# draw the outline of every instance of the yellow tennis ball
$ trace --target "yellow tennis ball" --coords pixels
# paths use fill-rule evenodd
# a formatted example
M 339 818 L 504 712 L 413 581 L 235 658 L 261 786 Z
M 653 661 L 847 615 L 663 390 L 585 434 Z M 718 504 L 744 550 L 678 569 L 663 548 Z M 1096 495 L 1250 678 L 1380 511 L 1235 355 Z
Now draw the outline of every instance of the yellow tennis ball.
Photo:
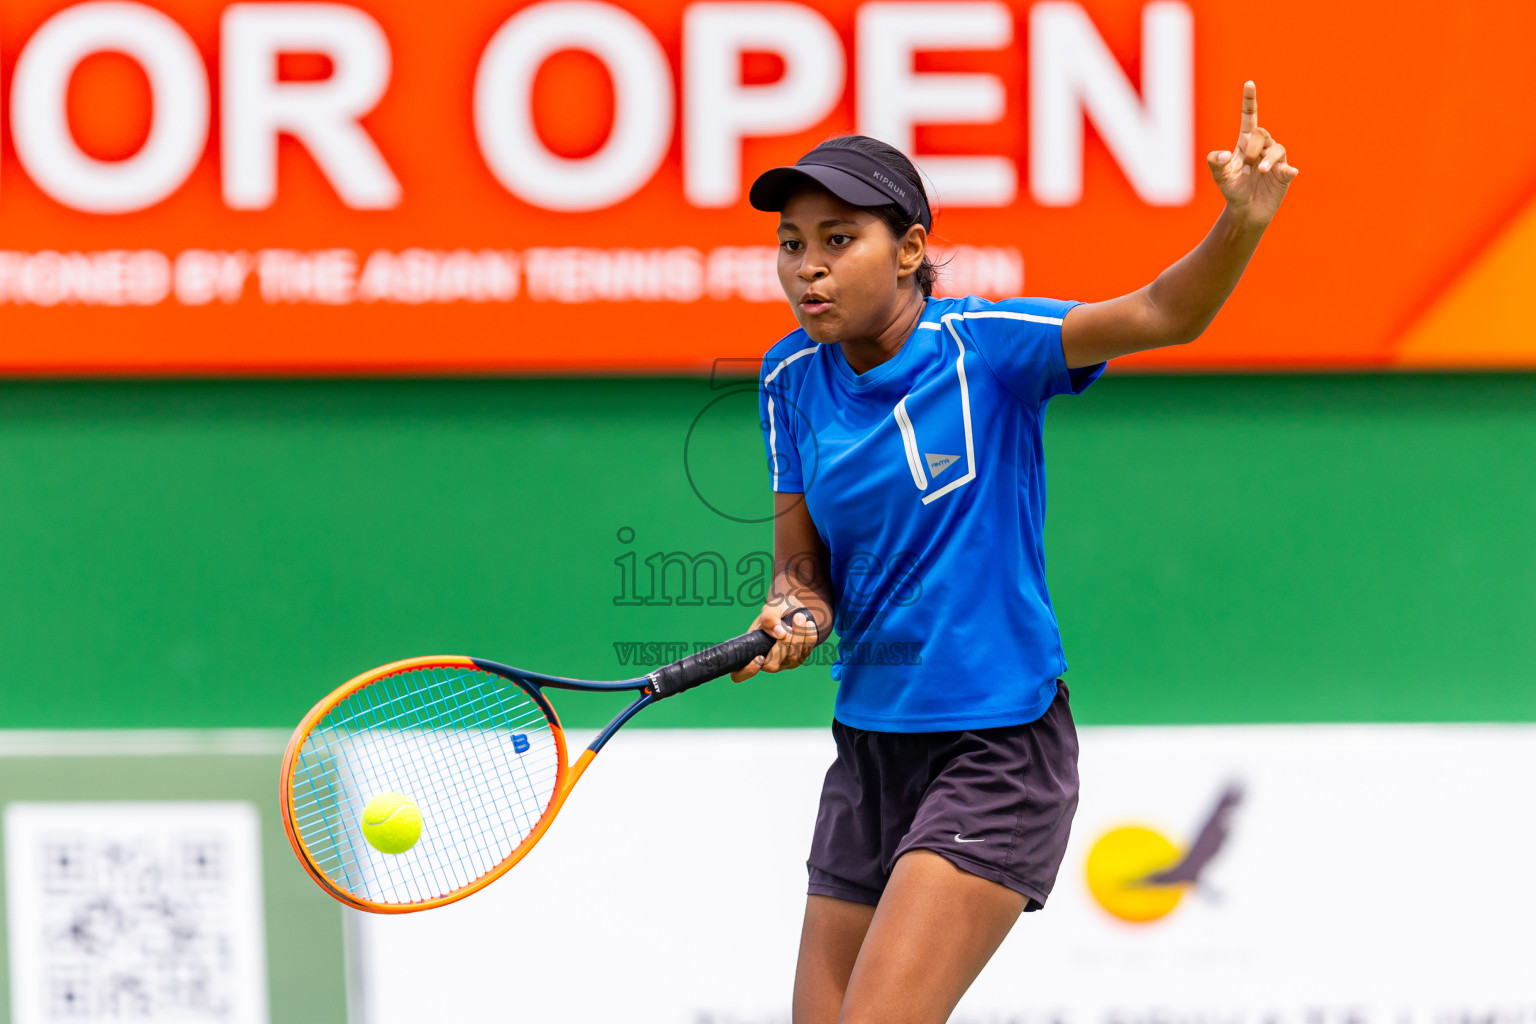
M 422 829 L 422 817 L 419 807 L 407 797 L 398 793 L 383 793 L 371 799 L 364 808 L 360 822 L 365 839 L 374 847 L 384 853 L 399 854 L 409 850 L 419 839 Z

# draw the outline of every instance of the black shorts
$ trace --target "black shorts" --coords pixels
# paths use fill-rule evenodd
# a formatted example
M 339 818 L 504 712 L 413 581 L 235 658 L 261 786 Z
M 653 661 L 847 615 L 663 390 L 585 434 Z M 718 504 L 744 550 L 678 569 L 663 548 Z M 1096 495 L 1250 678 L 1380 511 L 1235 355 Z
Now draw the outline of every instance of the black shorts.
M 912 849 L 926 849 L 940 854 L 961 869 L 1026 895 L 1026 910 L 1038 910 L 1049 896 L 1062 861 L 1078 799 L 1078 744 L 1065 684 L 1058 681 L 1058 694 L 1042 718 L 1024 725 L 934 733 L 893 733 L 862 730 L 833 722 L 838 757 L 826 775 L 808 866 L 809 893 L 876 905 L 898 857 Z

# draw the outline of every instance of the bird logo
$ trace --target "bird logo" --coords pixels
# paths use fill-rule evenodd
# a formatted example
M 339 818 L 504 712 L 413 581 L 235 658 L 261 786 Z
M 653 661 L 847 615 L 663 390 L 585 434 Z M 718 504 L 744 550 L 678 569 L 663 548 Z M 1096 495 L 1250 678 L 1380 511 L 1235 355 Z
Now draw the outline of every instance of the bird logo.
M 1241 785 L 1233 783 L 1224 788 L 1193 843 L 1185 851 L 1157 830 L 1139 825 L 1121 826 L 1102 835 L 1090 849 L 1086 864 L 1087 884 L 1094 899 L 1111 915 L 1128 923 L 1148 923 L 1165 917 L 1176 908 L 1186 893 L 1200 884 L 1202 873 L 1223 847 L 1230 831 L 1233 813 L 1244 797 Z

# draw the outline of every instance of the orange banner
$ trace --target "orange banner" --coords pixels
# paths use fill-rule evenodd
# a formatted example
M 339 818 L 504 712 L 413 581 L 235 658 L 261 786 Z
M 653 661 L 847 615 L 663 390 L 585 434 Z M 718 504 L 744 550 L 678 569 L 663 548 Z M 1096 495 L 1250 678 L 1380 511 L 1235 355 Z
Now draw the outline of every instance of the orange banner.
M 1536 140 L 1510 117 L 1536 85 L 1536 6 L 1473 0 L 1452 7 L 1416 0 L 1391 9 L 1301 0 L 1280 7 L 1201 0 L 745 2 L 677 0 L 409 3 L 7 2 L 0 35 L 0 374 L 702 371 L 718 358 L 753 357 L 795 325 L 773 275 L 773 218 L 745 205 L 750 178 L 840 131 L 866 130 L 913 152 L 936 188 L 936 242 L 950 259 L 946 291 L 1099 299 L 1138 287 L 1196 243 L 1220 209 L 1202 154 L 1233 144 L 1243 79 L 1259 82 L 1260 116 L 1303 172 L 1228 308 L 1198 344 L 1126 359 L 1127 366 L 1177 370 L 1536 366 L 1536 335 L 1523 315 L 1536 275 Z

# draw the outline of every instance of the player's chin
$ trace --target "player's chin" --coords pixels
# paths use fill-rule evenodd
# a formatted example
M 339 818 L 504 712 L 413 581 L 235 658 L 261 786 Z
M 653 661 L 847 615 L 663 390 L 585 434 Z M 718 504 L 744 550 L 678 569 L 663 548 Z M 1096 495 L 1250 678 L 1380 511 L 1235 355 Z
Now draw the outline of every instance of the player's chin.
M 810 339 L 820 344 L 836 344 L 842 340 L 842 325 L 834 310 L 812 316 L 797 308 L 796 317 L 802 328 Z

